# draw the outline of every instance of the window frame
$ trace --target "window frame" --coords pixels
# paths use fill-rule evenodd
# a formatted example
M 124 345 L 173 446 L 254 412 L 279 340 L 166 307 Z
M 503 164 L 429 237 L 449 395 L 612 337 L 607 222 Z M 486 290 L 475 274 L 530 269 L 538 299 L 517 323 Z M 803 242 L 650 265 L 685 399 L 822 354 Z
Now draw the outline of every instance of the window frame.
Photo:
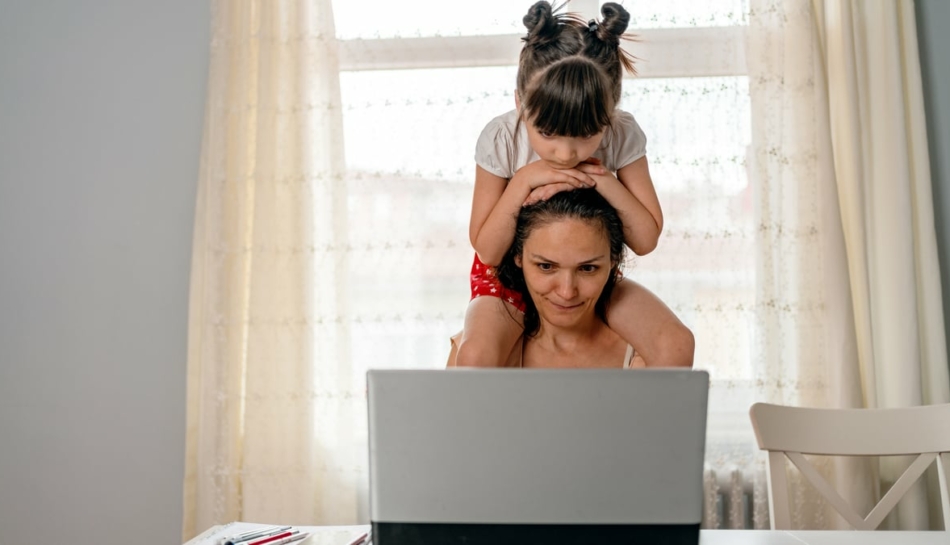
M 442 36 L 404 38 L 346 39 L 338 40 L 339 68 L 341 72 L 379 70 L 425 69 L 463 67 L 516 66 L 521 46 L 521 34 Z M 741 25 L 732 26 L 659 29 L 645 29 L 636 33 L 637 78 L 744 76 L 748 73 L 745 54 L 746 27 Z
M 511 66 L 517 65 L 522 44 L 521 34 L 337 39 L 339 71 L 348 72 Z M 665 28 L 636 30 L 634 42 L 624 48 L 634 50 L 637 61 L 637 79 L 723 77 L 748 76 L 745 48 L 747 25 L 727 26 Z M 721 411 L 720 417 L 710 419 L 707 433 L 721 444 L 745 444 L 749 438 L 748 420 L 745 412 Z M 600 2 L 596 0 L 573 0 L 571 10 L 582 14 L 598 12 Z M 753 379 L 728 379 L 732 389 L 752 391 Z

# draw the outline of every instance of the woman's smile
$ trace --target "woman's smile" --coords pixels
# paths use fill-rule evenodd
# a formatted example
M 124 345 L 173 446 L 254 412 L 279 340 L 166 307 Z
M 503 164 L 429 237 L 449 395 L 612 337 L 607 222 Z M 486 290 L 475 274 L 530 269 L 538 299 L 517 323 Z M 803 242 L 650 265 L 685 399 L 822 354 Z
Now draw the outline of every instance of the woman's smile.
M 596 320 L 594 307 L 604 287 L 611 269 L 609 244 L 601 228 L 597 225 L 580 219 L 568 218 L 540 226 L 532 232 L 525 242 L 522 257 L 519 261 L 524 274 L 527 289 L 538 306 L 538 313 L 543 323 L 561 327 L 572 327 L 586 321 Z
M 579 309 L 583 307 L 582 303 L 567 304 L 561 303 L 560 304 L 550 300 L 551 299 L 546 299 L 556 310 L 564 312 L 570 312 Z

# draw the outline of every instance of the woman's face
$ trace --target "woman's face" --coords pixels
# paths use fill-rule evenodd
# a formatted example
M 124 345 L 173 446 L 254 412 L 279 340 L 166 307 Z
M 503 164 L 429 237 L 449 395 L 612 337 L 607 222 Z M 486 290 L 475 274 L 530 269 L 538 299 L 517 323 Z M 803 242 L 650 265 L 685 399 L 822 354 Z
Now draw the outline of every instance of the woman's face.
M 542 321 L 558 327 L 584 326 L 596 317 L 595 306 L 611 273 L 610 247 L 606 234 L 600 225 L 575 218 L 565 218 L 546 223 L 533 230 L 526 238 L 521 255 L 516 257 L 515 262 L 523 270 L 526 286 Z

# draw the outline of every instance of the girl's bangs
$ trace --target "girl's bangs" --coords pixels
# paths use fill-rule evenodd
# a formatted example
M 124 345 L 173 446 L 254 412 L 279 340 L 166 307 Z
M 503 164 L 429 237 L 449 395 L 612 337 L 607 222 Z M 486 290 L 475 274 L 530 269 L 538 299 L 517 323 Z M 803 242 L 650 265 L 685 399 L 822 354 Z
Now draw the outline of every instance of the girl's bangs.
M 539 131 L 550 135 L 570 137 L 589 137 L 597 134 L 610 125 L 611 109 L 605 101 L 591 98 L 602 95 L 595 89 L 585 89 L 581 92 L 577 92 L 576 86 L 547 85 L 532 89 L 524 106 L 525 117 Z

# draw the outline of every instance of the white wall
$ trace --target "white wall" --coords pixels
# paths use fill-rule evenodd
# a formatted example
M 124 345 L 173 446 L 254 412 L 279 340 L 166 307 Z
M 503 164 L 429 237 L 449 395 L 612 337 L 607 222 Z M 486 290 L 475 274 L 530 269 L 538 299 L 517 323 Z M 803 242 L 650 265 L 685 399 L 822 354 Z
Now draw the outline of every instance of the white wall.
M 950 339 L 950 57 L 946 56 L 950 48 L 950 3 L 945 0 L 916 0 L 915 4 L 922 75 L 928 124 L 928 138 L 933 186 L 935 220 L 942 281 L 943 306 L 945 310 L 945 325 L 948 339 Z
M 207 0 L 0 0 L 0 543 L 180 544 L 182 492 L 187 304 L 191 236 L 207 70 L 210 17 Z

